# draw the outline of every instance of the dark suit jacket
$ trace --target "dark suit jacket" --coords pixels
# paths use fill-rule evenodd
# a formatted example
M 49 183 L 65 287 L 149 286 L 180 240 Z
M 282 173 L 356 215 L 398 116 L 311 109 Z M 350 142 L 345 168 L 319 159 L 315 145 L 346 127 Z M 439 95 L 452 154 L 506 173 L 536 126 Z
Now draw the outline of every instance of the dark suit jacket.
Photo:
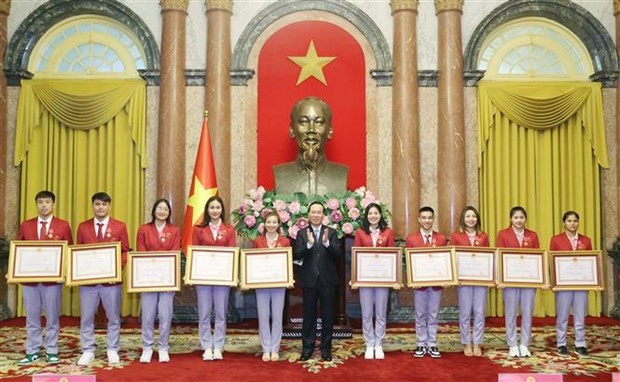
M 127 258 L 127 252 L 132 250 L 129 243 L 126 225 L 122 221 L 114 219 L 110 217 L 103 239 L 99 240 L 97 238 L 95 227 L 94 218 L 89 219 L 81 223 L 78 227 L 77 236 L 76 240 L 77 244 L 88 244 L 108 242 L 121 242 L 121 252 L 122 266 L 125 265 Z
M 320 276 L 321 283 L 326 286 L 333 286 L 339 284 L 339 279 L 337 270 L 338 260 L 341 255 L 341 243 L 336 231 L 332 228 L 322 225 L 320 233 L 320 238 L 309 250 L 307 246 L 308 242 L 307 235 L 308 230 L 312 230 L 311 226 L 303 229 L 298 232 L 294 248 L 294 256 L 295 260 L 303 260 L 300 279 L 299 281 L 301 286 L 310 288 L 315 287 Z M 328 230 L 328 236 L 329 246 L 326 248 L 321 241 L 325 231 Z

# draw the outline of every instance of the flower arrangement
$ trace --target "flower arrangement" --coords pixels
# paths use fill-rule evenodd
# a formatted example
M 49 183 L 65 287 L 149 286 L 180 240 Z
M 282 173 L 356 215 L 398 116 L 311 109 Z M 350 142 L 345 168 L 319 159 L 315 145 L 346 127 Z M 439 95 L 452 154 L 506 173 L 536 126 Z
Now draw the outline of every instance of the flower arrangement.
M 364 210 L 367 205 L 374 202 L 381 205 L 385 219 L 389 219 L 390 213 L 386 206 L 382 203 L 369 191 L 364 187 L 360 187 L 353 191 L 347 191 L 343 193 L 309 197 L 303 193 L 296 193 L 292 195 L 277 194 L 273 191 L 266 191 L 262 186 L 248 191 L 241 205 L 232 212 L 235 228 L 238 234 L 247 239 L 252 240 L 257 236 L 264 233 L 264 217 L 269 213 L 274 211 L 278 213 L 282 224 L 280 230 L 282 235 L 295 239 L 298 231 L 308 226 L 308 204 L 312 201 L 321 201 L 325 206 L 325 215 L 323 223 L 335 229 L 340 237 L 347 235 L 354 235 L 355 231 L 361 226 Z

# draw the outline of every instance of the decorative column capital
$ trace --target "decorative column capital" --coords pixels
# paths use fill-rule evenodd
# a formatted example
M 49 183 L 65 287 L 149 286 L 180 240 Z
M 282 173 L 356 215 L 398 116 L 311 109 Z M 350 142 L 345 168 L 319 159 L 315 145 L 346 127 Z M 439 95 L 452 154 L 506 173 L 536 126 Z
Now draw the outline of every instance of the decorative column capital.
M 462 8 L 463 6 L 464 0 L 434 0 L 435 8 L 437 13 L 444 11 L 448 11 L 450 10 L 462 12 Z
M 205 0 L 205 4 L 207 9 L 207 11 L 214 10 L 222 10 L 227 11 L 232 13 L 233 4 L 233 0 Z
M 7 15 L 10 13 L 11 1 L 12 0 L 0 0 L 0 13 L 3 13 Z
M 618 14 L 620 11 L 620 0 L 613 0 L 614 12 L 614 14 Z
M 417 11 L 419 0 L 391 0 L 390 3 L 392 9 L 392 13 L 399 11 L 410 10 L 408 11 L 413 11 L 417 12 Z
M 188 8 L 189 0 L 160 0 L 160 4 L 162 11 L 169 10 L 178 10 L 187 13 Z

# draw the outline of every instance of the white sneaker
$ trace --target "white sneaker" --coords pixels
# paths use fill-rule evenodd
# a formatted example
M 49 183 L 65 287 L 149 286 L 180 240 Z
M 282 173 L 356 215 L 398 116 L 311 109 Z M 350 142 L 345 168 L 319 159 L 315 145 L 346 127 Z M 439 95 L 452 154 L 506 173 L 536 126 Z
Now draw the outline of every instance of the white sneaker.
M 527 346 L 523 345 L 519 345 L 519 352 L 521 357 L 531 357 L 531 353 L 528 348 Z
M 375 346 L 374 350 L 375 352 L 375 359 L 384 359 L 385 357 L 384 352 L 382 348 L 382 346 Z
M 213 360 L 213 353 L 212 349 L 207 349 L 203 352 L 202 359 L 205 361 L 209 361 Z
M 83 352 L 83 353 L 77 362 L 77 365 L 82 366 L 87 366 L 95 359 L 94 354 L 93 352 Z
M 215 348 L 213 351 L 213 359 L 216 360 L 221 360 L 223 359 L 223 355 L 221 349 L 219 349 Z
M 161 363 L 165 363 L 170 361 L 170 359 L 169 354 L 167 350 L 159 350 L 158 353 L 159 362 Z
M 517 346 L 511 346 L 509 349 L 509 356 L 513 358 L 519 358 L 520 356 L 519 347 Z
M 367 346 L 365 352 L 364 358 L 367 359 L 374 359 L 374 348 L 371 346 Z
M 153 352 L 152 348 L 144 348 L 142 354 L 140 358 L 140 363 L 150 363 L 151 361 L 152 356 Z
M 107 353 L 108 363 L 111 364 L 116 364 L 120 363 L 118 352 L 113 350 L 108 350 Z

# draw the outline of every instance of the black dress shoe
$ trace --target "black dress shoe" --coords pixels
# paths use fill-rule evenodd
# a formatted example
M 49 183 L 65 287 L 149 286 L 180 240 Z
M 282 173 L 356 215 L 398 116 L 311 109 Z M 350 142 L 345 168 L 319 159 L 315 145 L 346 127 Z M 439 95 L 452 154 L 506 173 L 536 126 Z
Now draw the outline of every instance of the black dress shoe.
M 300 357 L 300 361 L 306 361 L 310 359 L 312 355 L 312 353 L 302 353 Z
M 321 357 L 323 361 L 330 362 L 332 361 L 332 355 L 330 354 L 322 354 L 322 357 Z

